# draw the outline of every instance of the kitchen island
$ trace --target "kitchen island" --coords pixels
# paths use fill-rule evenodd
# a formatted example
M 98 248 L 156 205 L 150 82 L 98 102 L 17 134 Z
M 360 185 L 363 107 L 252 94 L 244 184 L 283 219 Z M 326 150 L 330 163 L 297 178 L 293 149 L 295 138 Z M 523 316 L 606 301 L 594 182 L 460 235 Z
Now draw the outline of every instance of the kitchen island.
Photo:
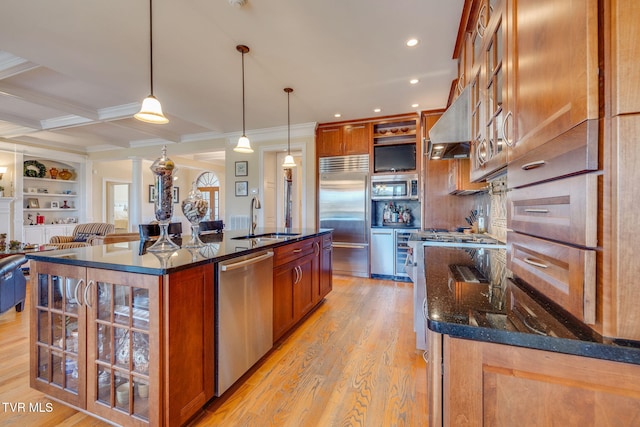
M 521 281 L 510 277 L 505 267 L 505 248 L 470 248 L 414 245 L 414 265 L 411 273 L 415 285 L 427 289 L 424 304 L 429 365 L 428 374 L 430 425 L 453 425 L 465 420 L 472 425 L 544 425 L 636 425 L 640 415 L 640 343 L 611 339 L 599 336 L 585 325 L 573 319 Z
M 216 366 L 220 349 L 216 347 L 219 266 L 226 262 L 266 253 L 273 259 L 273 273 L 268 279 L 273 282 L 273 326 L 281 328 L 273 336 L 272 344 L 319 304 L 331 288 L 331 230 L 321 229 L 298 230 L 259 230 L 250 238 L 239 232 L 201 235 L 205 246 L 160 253 L 145 250 L 153 242 L 127 242 L 31 254 L 31 334 L 30 385 L 54 399 L 108 421 L 122 425 L 183 425 L 215 396 L 217 379 Z M 300 309 L 285 322 L 276 323 L 285 312 L 294 312 L 294 306 Z M 244 282 L 259 282 L 267 278 L 251 277 Z

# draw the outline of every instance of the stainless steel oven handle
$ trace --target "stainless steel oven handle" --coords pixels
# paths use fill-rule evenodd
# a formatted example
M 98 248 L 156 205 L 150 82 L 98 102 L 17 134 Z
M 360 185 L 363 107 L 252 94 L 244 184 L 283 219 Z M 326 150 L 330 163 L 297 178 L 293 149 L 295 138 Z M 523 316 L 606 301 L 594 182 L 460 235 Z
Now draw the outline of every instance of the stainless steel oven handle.
M 274 252 L 270 251 L 265 254 L 257 257 L 256 257 L 245 260 L 230 264 L 222 264 L 219 268 L 223 271 L 229 271 L 251 265 L 274 256 Z
M 362 245 L 352 244 L 345 244 L 335 243 L 331 245 L 334 248 L 338 248 L 357 249 L 365 249 L 366 247 Z

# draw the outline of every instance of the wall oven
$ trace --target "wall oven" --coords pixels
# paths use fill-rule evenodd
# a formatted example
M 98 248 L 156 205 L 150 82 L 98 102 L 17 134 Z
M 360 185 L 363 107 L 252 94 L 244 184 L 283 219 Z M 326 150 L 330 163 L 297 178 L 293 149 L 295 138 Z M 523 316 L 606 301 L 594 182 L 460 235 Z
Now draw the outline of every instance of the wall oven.
M 418 178 L 417 174 L 409 174 L 407 175 L 395 175 L 373 176 L 371 179 L 371 200 L 419 200 L 418 182 Z

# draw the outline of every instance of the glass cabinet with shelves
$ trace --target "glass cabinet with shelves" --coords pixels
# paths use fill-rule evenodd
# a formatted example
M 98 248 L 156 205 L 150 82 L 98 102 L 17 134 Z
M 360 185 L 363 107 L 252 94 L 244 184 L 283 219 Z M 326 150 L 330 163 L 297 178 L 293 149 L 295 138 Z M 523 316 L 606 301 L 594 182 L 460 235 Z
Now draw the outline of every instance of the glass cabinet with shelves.
M 159 338 L 158 277 L 87 268 L 36 262 L 34 268 L 36 275 L 36 285 L 32 291 L 33 301 L 37 301 L 32 310 L 33 327 L 36 332 L 32 337 L 33 352 L 31 386 L 61 400 L 123 425 L 158 425 L 158 412 L 150 408 L 149 402 L 159 400 Z

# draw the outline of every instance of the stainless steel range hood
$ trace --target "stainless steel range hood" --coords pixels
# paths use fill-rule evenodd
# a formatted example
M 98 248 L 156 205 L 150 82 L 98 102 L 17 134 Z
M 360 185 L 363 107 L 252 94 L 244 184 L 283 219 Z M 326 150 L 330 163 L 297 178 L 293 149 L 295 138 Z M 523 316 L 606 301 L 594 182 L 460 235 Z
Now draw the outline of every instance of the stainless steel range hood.
M 471 124 L 470 120 L 471 112 L 471 87 L 467 86 L 443 114 L 433 126 L 429 132 L 429 147 L 428 154 L 430 160 L 445 159 L 468 158 L 471 138 Z

